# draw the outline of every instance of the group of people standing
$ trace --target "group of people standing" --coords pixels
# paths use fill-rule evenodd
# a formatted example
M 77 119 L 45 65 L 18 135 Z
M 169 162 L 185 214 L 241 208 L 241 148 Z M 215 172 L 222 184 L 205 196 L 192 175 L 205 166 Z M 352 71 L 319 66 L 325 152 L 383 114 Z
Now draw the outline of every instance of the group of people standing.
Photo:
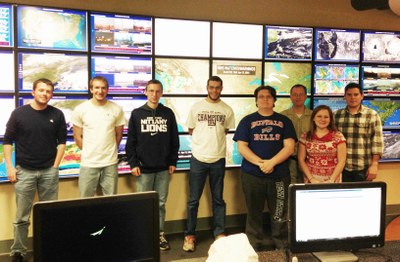
M 269 86 L 260 86 L 254 92 L 257 111 L 244 117 L 237 126 L 233 139 L 237 142 L 239 152 L 243 157 L 241 169 L 241 179 L 247 210 L 246 233 L 252 246 L 258 251 L 271 246 L 283 249 L 286 245 L 287 194 L 289 183 L 326 183 L 372 180 L 377 176 L 378 161 L 383 152 L 383 138 L 380 118 L 375 111 L 361 105 L 363 93 L 359 85 L 352 83 L 346 86 L 344 97 L 348 106 L 334 113 L 328 106 L 320 105 L 312 111 L 303 106 L 307 96 L 306 87 L 297 84 L 291 88 L 290 95 L 293 106 L 280 113 L 273 111 L 277 99 L 276 90 Z M 67 131 L 63 112 L 48 104 L 53 95 L 54 86 L 48 79 L 39 79 L 33 83 L 32 95 L 34 99 L 31 104 L 20 107 L 13 111 L 8 122 L 4 139 L 4 150 L 8 179 L 14 184 L 17 204 L 17 212 L 14 224 L 14 243 L 11 248 L 11 255 L 15 261 L 22 261 L 27 251 L 27 239 L 30 214 L 36 190 L 40 201 L 58 199 L 58 168 L 65 150 Z M 190 162 L 189 187 L 189 198 L 187 204 L 187 225 L 184 234 L 183 251 L 195 251 L 198 206 L 208 176 L 212 195 L 213 233 L 215 239 L 225 236 L 226 205 L 223 198 L 226 148 L 226 134 L 235 128 L 234 112 L 231 107 L 221 100 L 223 81 L 219 76 L 213 76 L 207 80 L 207 97 L 191 106 L 186 125 L 191 136 L 192 154 Z M 132 111 L 128 125 L 126 152 L 132 175 L 136 177 L 136 188 L 138 192 L 153 190 L 159 193 L 160 225 L 160 250 L 169 250 L 170 246 L 164 234 L 165 212 L 170 176 L 175 171 L 178 158 L 179 142 L 177 123 L 173 111 L 159 102 L 163 92 L 162 82 L 150 79 L 144 92 L 148 99 L 144 105 Z M 104 195 L 116 194 L 118 181 L 117 149 L 123 135 L 123 128 L 126 122 L 122 108 L 107 98 L 109 84 L 105 78 L 96 75 L 90 82 L 89 88 L 92 98 L 76 107 L 72 116 L 73 129 L 75 142 L 82 151 L 78 185 L 80 197 L 93 197 L 99 185 Z M 269 208 L 271 236 L 267 240 L 263 230 L 263 213 L 265 200 Z M 11 157 L 13 142 L 16 148 L 16 167 L 12 165 Z

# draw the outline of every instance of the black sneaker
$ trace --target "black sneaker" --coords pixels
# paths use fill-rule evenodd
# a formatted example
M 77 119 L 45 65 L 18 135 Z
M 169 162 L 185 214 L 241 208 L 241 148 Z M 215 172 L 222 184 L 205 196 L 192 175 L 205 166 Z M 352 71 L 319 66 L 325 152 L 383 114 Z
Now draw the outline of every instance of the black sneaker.
M 15 262 L 23 262 L 24 260 L 24 258 L 22 254 L 18 252 L 14 253 L 12 256 L 12 260 L 10 261 Z
M 160 236 L 159 240 L 160 245 L 158 246 L 160 246 L 160 250 L 165 251 L 165 250 L 169 250 L 170 248 L 170 246 L 165 236 L 164 232 L 160 232 Z

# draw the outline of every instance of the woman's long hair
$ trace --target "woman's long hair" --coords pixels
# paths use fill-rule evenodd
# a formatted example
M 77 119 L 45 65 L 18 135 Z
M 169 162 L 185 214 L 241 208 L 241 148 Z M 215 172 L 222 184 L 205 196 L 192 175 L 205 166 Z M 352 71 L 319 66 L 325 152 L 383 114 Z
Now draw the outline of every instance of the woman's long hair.
M 329 114 L 330 121 L 328 126 L 328 130 L 333 131 L 337 131 L 337 128 L 334 122 L 333 113 L 330 107 L 326 105 L 318 105 L 313 111 L 311 115 L 310 124 L 310 129 L 307 133 L 306 139 L 309 140 L 311 140 L 315 133 L 315 131 L 317 127 L 314 121 L 314 119 L 317 113 L 322 110 L 327 110 Z

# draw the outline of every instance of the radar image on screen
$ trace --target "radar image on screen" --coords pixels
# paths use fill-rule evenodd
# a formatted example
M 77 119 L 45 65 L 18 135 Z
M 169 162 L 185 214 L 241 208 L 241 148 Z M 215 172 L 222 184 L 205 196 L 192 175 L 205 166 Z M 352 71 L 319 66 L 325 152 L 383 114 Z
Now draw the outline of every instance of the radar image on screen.
M 381 119 L 383 128 L 385 129 L 389 128 L 390 129 L 394 128 L 396 129 L 400 129 L 400 100 L 396 100 L 383 98 L 381 99 L 367 100 L 363 100 L 362 103 L 365 106 L 374 109 L 379 115 Z
M 88 88 L 88 64 L 87 57 L 83 55 L 70 55 L 43 53 L 19 53 L 19 90 L 31 91 L 33 82 L 40 78 L 46 78 L 52 81 L 55 86 L 55 92 L 87 92 Z
M 316 29 L 316 37 L 317 37 L 315 49 L 316 49 L 316 60 L 333 61 L 359 61 L 360 47 L 360 31 L 350 30 L 326 29 Z
M 0 144 L 0 183 L 3 182 L 7 182 L 9 181 L 7 175 L 6 163 L 5 161 L 3 148 L 3 144 Z M 15 167 L 15 149 L 13 146 L 12 155 L 12 162 Z
M 375 61 L 380 62 L 400 62 L 400 34 L 391 33 L 387 32 L 364 32 L 363 53 L 363 61 L 371 62 Z
M 66 147 L 64 155 L 62 161 L 60 162 L 59 169 L 59 176 L 61 177 L 76 176 L 79 174 L 79 170 L 81 158 L 81 149 L 77 146 L 72 138 L 67 138 Z
M 314 81 L 315 95 L 344 95 L 344 89 L 347 84 L 351 82 L 358 82 L 359 70 L 358 65 L 332 64 L 315 64 L 314 67 Z
M 277 90 L 277 94 L 290 94 L 290 90 L 292 86 L 296 84 L 300 84 L 304 85 L 307 89 L 307 93 L 310 94 L 311 84 L 311 71 L 312 71 L 310 63 L 300 63 L 278 62 L 265 62 L 265 76 L 264 83 L 273 87 Z
M 223 94 L 253 94 L 255 89 L 256 88 L 261 85 L 262 63 L 260 62 L 234 61 L 213 60 L 213 75 L 217 75 L 221 77 L 223 81 Z
M 384 150 L 381 161 L 400 161 L 400 132 L 398 131 L 383 131 L 384 149 Z
M 265 59 L 294 59 L 311 60 L 312 54 L 312 38 L 313 32 L 312 28 L 288 27 L 284 27 L 266 26 L 265 35 L 266 40 L 265 53 Z
M 185 59 L 177 59 L 157 58 L 155 61 L 155 78 L 159 80 L 163 83 L 163 94 L 206 94 L 206 83 L 209 76 L 209 60 Z
M 18 47 L 41 48 L 51 48 L 65 50 L 87 50 L 86 35 L 86 12 L 82 11 L 64 10 L 24 6 L 18 6 Z

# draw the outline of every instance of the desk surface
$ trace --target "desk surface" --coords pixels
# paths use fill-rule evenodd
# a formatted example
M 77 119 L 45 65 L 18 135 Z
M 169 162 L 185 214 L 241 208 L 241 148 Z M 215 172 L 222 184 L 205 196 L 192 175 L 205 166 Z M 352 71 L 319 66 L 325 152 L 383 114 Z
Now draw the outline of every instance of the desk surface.
M 363 249 L 358 251 L 352 252 L 360 259 L 357 261 L 364 262 L 387 262 L 391 261 L 396 262 L 400 262 L 400 241 L 387 241 L 384 247 L 380 248 Z M 286 260 L 285 251 L 267 251 L 263 252 L 258 252 L 260 262 L 285 262 Z M 290 254 L 289 262 L 290 262 L 293 256 L 297 256 L 299 262 L 316 262 L 320 261 L 310 253 L 300 253 L 294 254 Z

